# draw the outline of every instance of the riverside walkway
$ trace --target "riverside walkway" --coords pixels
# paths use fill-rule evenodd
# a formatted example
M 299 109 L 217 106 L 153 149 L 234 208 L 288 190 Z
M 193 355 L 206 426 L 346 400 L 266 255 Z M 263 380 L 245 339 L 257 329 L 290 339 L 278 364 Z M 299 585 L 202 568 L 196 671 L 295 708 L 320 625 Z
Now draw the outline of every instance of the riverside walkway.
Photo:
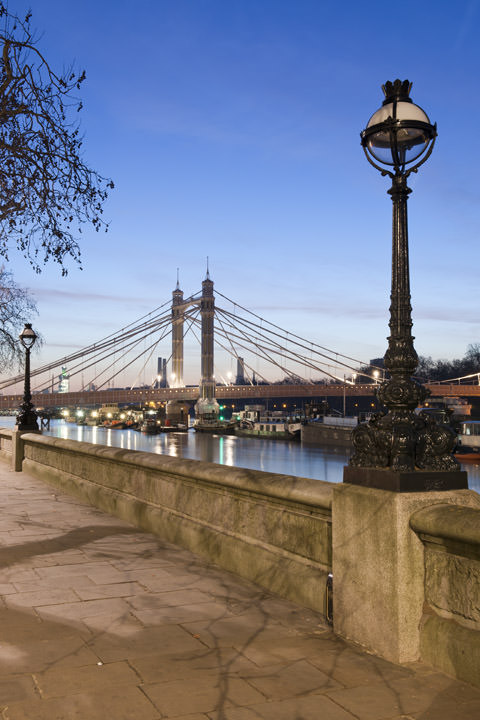
M 182 550 L 80 502 L 23 473 L 14 473 L 0 462 L 0 717 L 4 720 L 158 720 L 165 717 L 180 720 L 462 720 L 480 718 L 480 691 L 419 664 L 399 667 L 367 654 L 335 637 L 320 616 L 274 596 Z

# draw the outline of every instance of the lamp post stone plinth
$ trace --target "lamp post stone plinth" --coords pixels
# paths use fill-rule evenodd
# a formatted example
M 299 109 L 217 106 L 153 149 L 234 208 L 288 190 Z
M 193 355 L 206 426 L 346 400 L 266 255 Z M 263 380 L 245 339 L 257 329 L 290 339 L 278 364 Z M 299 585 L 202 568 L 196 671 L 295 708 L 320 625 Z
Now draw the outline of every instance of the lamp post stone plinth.
M 383 85 L 385 97 L 383 105 L 372 117 L 361 135 L 363 148 L 370 163 L 384 175 L 388 175 L 393 182 L 388 192 L 391 196 L 393 205 L 392 262 L 391 297 L 388 348 L 383 359 L 389 377 L 378 387 L 377 398 L 388 412 L 375 413 L 369 422 L 360 424 L 353 432 L 354 451 L 349 466 L 344 469 L 344 482 L 400 492 L 414 492 L 468 488 L 467 474 L 463 472 L 452 454 L 456 440 L 455 432 L 450 428 L 418 415 L 414 411 L 428 396 L 427 389 L 412 377 L 418 363 L 418 357 L 413 345 L 409 272 L 407 200 L 411 191 L 406 180 L 431 154 L 437 133 L 424 111 L 412 102 L 409 96 L 411 85 L 408 81 L 394 80 Z

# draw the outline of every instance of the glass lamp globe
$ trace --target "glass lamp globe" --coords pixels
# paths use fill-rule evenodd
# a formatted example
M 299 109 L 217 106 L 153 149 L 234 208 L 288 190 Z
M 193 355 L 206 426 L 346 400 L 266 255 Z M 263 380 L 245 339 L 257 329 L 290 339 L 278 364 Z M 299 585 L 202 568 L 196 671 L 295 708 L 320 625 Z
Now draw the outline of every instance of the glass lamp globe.
M 426 113 L 410 99 L 409 94 L 412 85 L 408 80 L 402 81 L 397 79 L 382 86 L 385 95 L 385 99 L 382 105 L 371 117 L 366 128 L 361 134 L 362 144 L 367 152 L 380 164 L 394 167 L 397 172 L 403 171 L 406 166 L 418 161 L 425 152 L 432 139 L 436 136 L 436 127 L 432 125 Z
M 37 336 L 30 323 L 26 323 L 24 328 L 22 332 L 19 336 L 21 342 L 25 349 L 31 349 L 37 338 Z

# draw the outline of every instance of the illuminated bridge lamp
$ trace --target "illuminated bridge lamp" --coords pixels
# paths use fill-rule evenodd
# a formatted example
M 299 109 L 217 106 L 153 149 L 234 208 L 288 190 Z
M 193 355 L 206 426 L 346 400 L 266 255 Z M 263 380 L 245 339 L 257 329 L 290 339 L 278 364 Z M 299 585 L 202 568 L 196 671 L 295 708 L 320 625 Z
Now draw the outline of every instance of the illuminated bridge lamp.
M 361 143 L 368 161 L 384 176 L 391 178 L 392 186 L 388 191 L 393 203 L 393 223 L 391 297 L 388 345 L 384 358 L 384 365 L 389 377 L 378 385 L 377 398 L 388 411 L 374 414 L 368 423 L 361 423 L 352 433 L 354 452 L 344 472 L 344 482 L 400 492 L 467 488 L 467 474 L 460 471 L 459 466 L 452 454 L 456 439 L 453 430 L 446 426 L 440 426 L 414 413 L 427 397 L 427 390 L 412 377 L 418 363 L 418 357 L 413 344 L 410 289 L 407 214 L 407 198 L 411 191 L 407 185 L 407 178 L 427 160 L 433 149 L 437 131 L 427 114 L 410 99 L 411 82 L 397 79 L 382 86 L 385 98 L 381 106 L 371 117 L 361 135 Z
M 30 352 L 37 338 L 37 336 L 30 323 L 26 323 L 23 330 L 19 336 L 20 341 L 25 351 L 25 365 L 24 388 L 23 402 L 20 408 L 20 412 L 17 417 L 16 429 L 25 432 L 39 432 L 39 428 L 37 420 L 37 414 L 32 403 L 30 369 Z

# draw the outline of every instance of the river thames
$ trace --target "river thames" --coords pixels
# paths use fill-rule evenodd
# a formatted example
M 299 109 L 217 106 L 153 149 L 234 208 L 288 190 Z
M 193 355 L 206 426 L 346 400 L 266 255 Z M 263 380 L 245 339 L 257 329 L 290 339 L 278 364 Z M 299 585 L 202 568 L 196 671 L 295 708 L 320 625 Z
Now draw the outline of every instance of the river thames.
M 177 457 L 182 457 L 227 465 L 316 479 L 337 483 L 342 481 L 343 467 L 347 464 L 350 453 L 347 449 L 342 449 L 303 445 L 299 442 L 284 442 L 265 439 L 212 435 L 196 433 L 192 430 L 182 433 L 164 433 L 157 435 L 148 435 L 132 430 L 113 430 L 100 427 L 80 426 L 60 420 L 52 421 L 51 430 L 44 433 L 61 438 L 119 447 L 123 449 L 149 452 Z M 461 467 L 468 471 L 469 487 L 480 493 L 480 465 L 466 464 Z M 13 427 L 14 418 L 6 417 L 0 419 L 0 426 Z

